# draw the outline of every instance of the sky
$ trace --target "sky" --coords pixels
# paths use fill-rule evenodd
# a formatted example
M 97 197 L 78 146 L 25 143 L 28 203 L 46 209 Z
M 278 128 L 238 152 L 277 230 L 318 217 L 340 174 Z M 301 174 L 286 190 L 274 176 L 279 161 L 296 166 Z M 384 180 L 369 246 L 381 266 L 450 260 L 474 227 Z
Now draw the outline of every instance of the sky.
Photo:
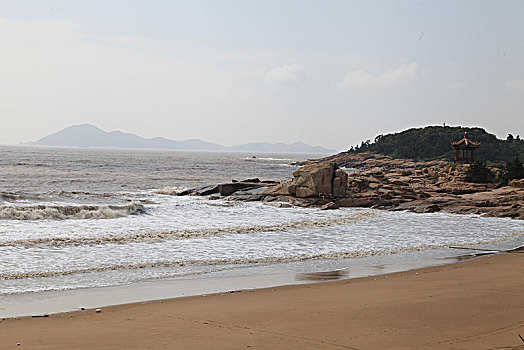
M 74 124 L 91 123 L 107 131 L 119 130 L 147 137 L 160 136 L 177 140 L 196 138 L 227 145 L 255 142 L 302 142 L 342 150 L 378 135 L 426 125 L 480 126 L 502 138 L 509 134 L 524 136 L 524 1 L 363 1 L 282 1 L 262 0 L 214 1 L 120 0 L 104 1 L 0 0 L 0 144 L 16 144 L 37 139 Z

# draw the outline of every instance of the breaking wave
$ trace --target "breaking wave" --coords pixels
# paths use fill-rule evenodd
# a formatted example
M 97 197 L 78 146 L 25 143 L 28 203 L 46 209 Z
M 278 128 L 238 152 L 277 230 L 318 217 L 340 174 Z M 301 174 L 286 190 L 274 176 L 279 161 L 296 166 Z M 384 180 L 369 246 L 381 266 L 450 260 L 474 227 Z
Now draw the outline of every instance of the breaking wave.
M 122 244 L 134 242 L 145 242 L 157 240 L 180 239 L 208 237 L 231 234 L 244 234 L 266 232 L 274 232 L 308 228 L 326 227 L 336 225 L 342 225 L 374 218 L 381 215 L 380 211 L 376 210 L 370 210 L 343 217 L 318 220 L 289 222 L 271 225 L 264 225 L 242 226 L 220 228 L 175 230 L 159 232 L 146 232 L 124 235 L 116 235 L 93 237 L 55 237 L 5 241 L 0 241 L 0 247 L 5 246 L 74 246 L 87 245 L 108 244 L 113 243 Z
M 55 220 L 78 219 L 109 219 L 145 213 L 146 209 L 143 205 L 134 202 L 129 204 L 120 206 L 114 205 L 101 206 L 93 205 L 66 205 L 62 206 L 48 205 L 20 206 L 0 206 L 0 219 L 21 220 Z
M 40 198 L 34 195 L 22 194 L 10 192 L 0 192 L 0 201 L 11 202 L 21 201 L 26 200 L 36 200 L 40 199 Z
M 286 158 L 281 158 L 263 157 L 258 157 L 255 159 L 259 160 L 276 161 L 291 161 L 294 159 Z M 254 159 L 252 158 L 246 158 L 249 159 Z
M 155 191 L 156 194 L 167 195 L 177 195 L 183 191 L 187 189 L 182 187 L 177 187 L 167 186 L 163 188 Z
M 284 257 L 279 256 L 275 257 L 243 258 L 199 260 L 187 260 L 147 262 L 140 263 L 118 264 L 79 269 L 75 269 L 58 271 L 43 271 L 12 273 L 0 273 L 0 279 L 9 280 L 44 277 L 53 277 L 77 274 L 109 271 L 122 270 L 131 270 L 149 268 L 187 266 L 206 266 L 243 265 L 282 263 L 288 263 L 309 260 L 334 259 L 355 258 L 400 253 L 422 251 L 449 247 L 449 244 L 436 244 L 399 248 L 389 248 L 359 251 L 336 252 L 323 254 L 311 255 L 299 255 Z M 467 245 L 490 244 L 509 240 L 524 234 L 524 233 L 519 233 L 501 239 L 472 243 Z

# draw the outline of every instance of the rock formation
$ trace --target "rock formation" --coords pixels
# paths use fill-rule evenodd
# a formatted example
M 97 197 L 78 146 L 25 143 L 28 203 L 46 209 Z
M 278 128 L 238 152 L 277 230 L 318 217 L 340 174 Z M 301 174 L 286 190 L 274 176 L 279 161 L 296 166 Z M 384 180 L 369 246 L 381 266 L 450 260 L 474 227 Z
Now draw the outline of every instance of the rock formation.
M 454 164 L 440 160 L 428 162 L 394 159 L 384 156 L 369 154 L 343 154 L 307 162 L 293 173 L 293 179 L 289 182 L 278 184 L 271 182 L 259 182 L 258 178 L 225 184 L 210 186 L 188 191 L 182 194 L 207 195 L 214 199 L 222 198 L 230 200 L 263 201 L 282 207 L 293 205 L 304 206 L 316 206 L 325 209 L 335 209 L 341 207 L 370 207 L 391 210 L 406 210 L 423 213 L 442 211 L 460 214 L 480 214 L 488 216 L 507 217 L 524 219 L 524 179 L 510 181 L 508 186 L 498 188 L 497 184 L 483 184 L 469 183 L 464 180 L 469 164 Z M 353 168 L 354 172 L 348 174 L 338 166 Z M 500 172 L 499 168 L 491 167 L 492 172 Z
M 510 181 L 509 182 L 509 186 L 515 187 L 518 188 L 524 188 L 524 179 L 515 179 Z
M 293 173 L 294 179 L 289 183 L 285 183 L 273 188 L 263 191 L 267 195 L 290 195 L 299 198 L 317 198 L 321 195 L 336 196 L 345 196 L 347 184 L 347 174 L 334 162 L 327 162 L 325 163 L 312 163 L 300 168 Z

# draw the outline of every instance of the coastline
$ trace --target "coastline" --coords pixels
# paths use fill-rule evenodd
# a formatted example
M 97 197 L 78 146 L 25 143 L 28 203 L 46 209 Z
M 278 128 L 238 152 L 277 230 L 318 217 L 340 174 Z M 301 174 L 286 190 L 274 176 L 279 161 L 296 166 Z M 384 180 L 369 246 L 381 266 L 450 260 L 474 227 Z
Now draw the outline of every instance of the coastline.
M 441 212 L 457 214 L 473 214 L 491 217 L 503 217 L 524 220 L 524 179 L 514 179 L 505 184 L 492 182 L 488 183 L 478 183 L 467 180 L 470 164 L 452 163 L 443 160 L 425 161 L 417 161 L 409 159 L 396 159 L 378 154 L 364 153 L 353 154 L 345 152 L 327 157 L 292 164 L 303 166 L 294 171 L 292 180 L 276 184 L 272 181 L 262 181 L 258 178 L 249 179 L 184 190 L 176 194 L 182 196 L 191 195 L 208 197 L 210 199 L 221 199 L 241 201 L 257 201 L 270 202 L 281 207 L 292 205 L 306 207 L 317 207 L 324 210 L 345 207 L 373 208 L 394 211 L 408 211 L 418 213 L 428 213 Z M 496 167 L 491 166 L 492 171 L 500 175 L 502 171 Z M 358 170 L 348 174 L 342 169 L 351 169 Z M 332 180 L 324 182 L 326 178 Z
M 17 276 L 6 279 L 4 296 L 0 296 L 0 338 L 7 338 L 0 348 L 11 348 L 15 343 L 32 348 L 173 348 L 216 348 L 217 342 L 225 348 L 257 347 L 262 348 L 444 348 L 464 348 L 461 344 L 455 347 L 449 339 L 469 338 L 444 324 L 451 320 L 457 328 L 471 331 L 473 335 L 521 331 L 522 319 L 516 321 L 513 313 L 476 324 L 477 318 L 503 311 L 521 314 L 522 274 L 521 254 L 500 254 L 487 258 L 497 262 L 496 272 L 486 263 L 474 265 L 466 274 L 455 274 L 471 263 L 434 266 L 461 259 L 466 250 L 458 250 L 451 255 L 440 255 L 440 263 L 432 263 L 425 253 L 433 249 L 451 252 L 451 245 L 466 245 L 474 238 L 476 248 L 459 247 L 485 255 L 485 250 L 500 250 L 513 239 L 524 245 L 524 236 L 508 236 L 502 240 L 482 240 L 483 235 L 497 238 L 506 229 L 492 218 L 492 226 L 478 219 L 489 214 L 485 210 L 501 216 L 520 217 L 524 189 L 510 187 L 486 191 L 482 188 L 464 187 L 459 174 L 448 175 L 452 188 L 443 180 L 425 185 L 441 170 L 412 168 L 388 171 L 372 168 L 351 177 L 352 198 L 324 197 L 300 197 L 283 194 L 266 194 L 264 188 L 275 182 L 252 179 L 203 187 L 200 192 L 208 199 L 217 199 L 205 212 L 221 212 L 229 201 L 264 201 L 277 208 L 322 205 L 322 209 L 335 209 L 339 206 L 361 206 L 363 200 L 368 207 L 386 209 L 403 218 L 358 232 L 368 232 L 368 241 L 357 235 L 334 236 L 343 229 L 317 229 L 324 233 L 310 243 L 314 248 L 329 244 L 344 248 L 356 241 L 373 248 L 365 263 L 356 266 L 344 258 L 328 260 L 330 255 L 311 255 L 314 262 L 283 269 L 279 265 L 256 259 L 251 267 L 243 267 L 244 260 L 230 270 L 233 274 L 221 273 L 229 268 L 183 270 L 175 277 L 160 279 L 147 273 L 150 266 L 145 264 L 101 266 L 141 272 L 133 284 L 103 287 L 112 273 L 101 272 L 90 276 L 89 271 L 99 269 L 68 270 L 69 258 L 76 254 L 63 254 L 63 259 L 51 259 L 55 245 L 41 247 L 17 240 L 15 261 L 32 253 L 49 259 L 50 272 L 75 277 L 82 270 L 85 283 L 76 289 L 70 285 L 47 283 L 31 275 L 23 282 L 34 283 L 32 291 L 55 288 L 57 292 L 32 292 L 17 294 Z M 237 236 L 223 237 L 226 248 L 237 247 L 236 257 L 265 246 L 267 253 L 278 247 L 293 258 L 293 244 L 305 244 L 305 239 L 297 229 L 292 244 L 279 246 L 282 236 L 253 235 L 259 244 L 241 246 Z M 452 203 L 457 213 L 475 216 L 467 226 L 452 220 L 408 220 L 411 215 L 440 216 L 452 207 L 445 203 Z M 143 242 L 152 243 L 148 251 L 140 250 L 142 259 L 177 250 L 182 241 L 174 241 L 162 246 L 149 236 Z M 436 242 L 439 237 L 442 244 L 422 246 L 426 259 L 418 265 L 404 255 L 403 247 L 418 242 Z M 402 236 L 390 234 L 399 225 L 413 229 L 404 235 L 405 244 L 391 254 L 394 258 L 372 258 L 391 250 L 387 242 L 398 243 Z M 94 248 L 82 241 L 85 235 L 79 235 L 79 249 L 89 250 L 93 257 L 110 256 L 116 249 L 110 245 Z M 103 220 L 97 230 L 91 222 L 83 229 L 104 242 L 110 242 L 115 238 L 106 234 Z M 334 180 L 328 193 L 338 192 L 346 181 L 334 164 L 328 168 L 341 176 Z M 495 339 L 492 347 L 520 348 L 504 339 Z M 53 227 L 69 238 L 65 223 L 57 221 Z M 215 252 L 217 246 L 210 241 L 209 245 L 193 245 L 204 251 Z M 314 225 L 326 223 L 321 217 L 335 214 L 318 210 L 320 219 Z M 32 268 L 43 275 L 40 269 L 40 260 L 34 258 Z M 447 239 L 440 232 L 454 232 L 453 241 Z M 215 329 L 201 331 L 201 325 L 216 325 Z M 92 330 L 98 342 L 93 344 L 87 329 Z M 242 329 L 250 329 L 255 341 L 243 333 Z M 495 321 L 501 321 L 504 326 L 493 331 Z M 432 332 L 448 337 L 434 340 Z M 136 223 L 146 216 L 130 216 Z M 69 337 L 68 331 L 88 341 Z M 166 206 L 168 215 L 172 215 L 174 206 Z M 15 238 L 20 225 L 12 225 Z M 295 181 L 309 177 L 310 173 L 304 173 Z M 371 311 L 375 312 L 365 319 L 359 318 Z M 64 198 L 77 193 L 73 188 Z M 108 330 L 116 330 L 114 340 Z M 480 341 L 468 348 L 479 348 Z M 408 214 L 409 210 L 425 214 Z M 517 255 L 517 259 L 500 256 Z M 188 321 L 199 324 L 195 329 Z M 454 230 L 443 230 L 450 224 Z M 4 316 L 18 319 L 1 320 Z M 517 235 L 523 230 L 519 223 Z M 340 279 L 325 283 L 325 279 Z M 465 314 L 455 315 L 458 309 Z M 132 225 L 124 224 L 124 231 Z M 199 338 L 210 338 L 207 343 Z M 69 246 L 77 247 L 71 240 Z
M 85 309 L 92 309 L 161 300 L 244 291 L 295 285 L 302 285 L 319 283 L 336 280 L 346 280 L 365 277 L 373 277 L 396 273 L 401 273 L 423 268 L 447 265 L 486 254 L 485 252 L 445 257 L 428 258 L 421 260 L 408 260 L 404 262 L 386 262 L 375 265 L 353 265 L 333 270 L 318 270 L 307 272 L 253 273 L 251 269 L 240 270 L 238 275 L 226 276 L 215 276 L 199 278 L 168 278 L 148 280 L 128 284 L 103 287 L 95 287 L 66 290 L 55 290 L 7 295 L 0 296 L 0 320 L 4 319 L 24 317 L 36 317 L 78 311 Z
M 15 290 L 17 279 L 7 280 L 15 282 L 10 286 L 8 283 L 0 296 L 0 319 L 13 317 L 47 315 L 78 310 L 141 302 L 207 294 L 266 288 L 278 286 L 320 282 L 327 279 L 344 279 L 378 275 L 452 263 L 456 261 L 490 252 L 507 251 L 524 245 L 524 235 L 520 232 L 491 241 L 478 242 L 473 245 L 455 246 L 451 243 L 445 246 L 424 247 L 386 253 L 366 254 L 348 257 L 309 259 L 293 261 L 238 265 L 189 273 L 180 273 L 158 277 L 137 279 L 129 283 L 116 283 L 81 286 L 76 288 L 45 289 L 47 285 L 35 278 L 33 283 L 42 283 L 39 290 L 17 293 L 9 293 L 10 289 Z M 142 276 L 151 276 L 145 267 L 140 272 Z M 84 273 L 81 278 L 87 279 L 95 277 Z M 440 214 L 422 214 L 431 216 L 440 216 Z M 409 214 L 418 218 L 421 214 Z M 475 219 L 470 225 L 478 225 Z M 380 228 L 376 234 L 382 236 Z M 484 224 L 483 229 L 489 228 Z M 414 225 L 415 229 L 420 226 Z
M 100 313 L 90 310 L 59 314 L 44 318 L 25 317 L 5 320 L 0 323 L 0 349 L 14 349 L 20 346 L 35 349 L 102 349 L 187 348 L 210 349 L 270 348 L 283 349 L 294 348 L 309 349 L 326 348 L 373 349 L 385 347 L 392 349 L 416 348 L 421 349 L 477 349 L 501 347 L 512 349 L 524 349 L 524 344 L 518 337 L 524 330 L 524 253 L 504 253 L 481 257 L 451 264 L 412 270 L 407 272 L 319 283 L 268 288 L 121 305 L 103 308 Z

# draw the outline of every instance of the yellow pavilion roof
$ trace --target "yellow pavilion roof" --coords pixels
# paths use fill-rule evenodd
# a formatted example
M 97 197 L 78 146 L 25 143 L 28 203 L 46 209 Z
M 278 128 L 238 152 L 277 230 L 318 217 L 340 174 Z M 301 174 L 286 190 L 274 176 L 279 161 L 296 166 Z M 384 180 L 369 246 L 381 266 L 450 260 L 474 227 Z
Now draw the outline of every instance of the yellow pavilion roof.
M 474 142 L 467 138 L 467 134 L 465 132 L 464 135 L 463 139 L 460 140 L 455 142 L 451 142 L 451 145 L 455 147 L 459 146 L 463 144 L 467 147 L 472 147 L 472 148 L 476 147 L 480 145 L 480 142 Z

